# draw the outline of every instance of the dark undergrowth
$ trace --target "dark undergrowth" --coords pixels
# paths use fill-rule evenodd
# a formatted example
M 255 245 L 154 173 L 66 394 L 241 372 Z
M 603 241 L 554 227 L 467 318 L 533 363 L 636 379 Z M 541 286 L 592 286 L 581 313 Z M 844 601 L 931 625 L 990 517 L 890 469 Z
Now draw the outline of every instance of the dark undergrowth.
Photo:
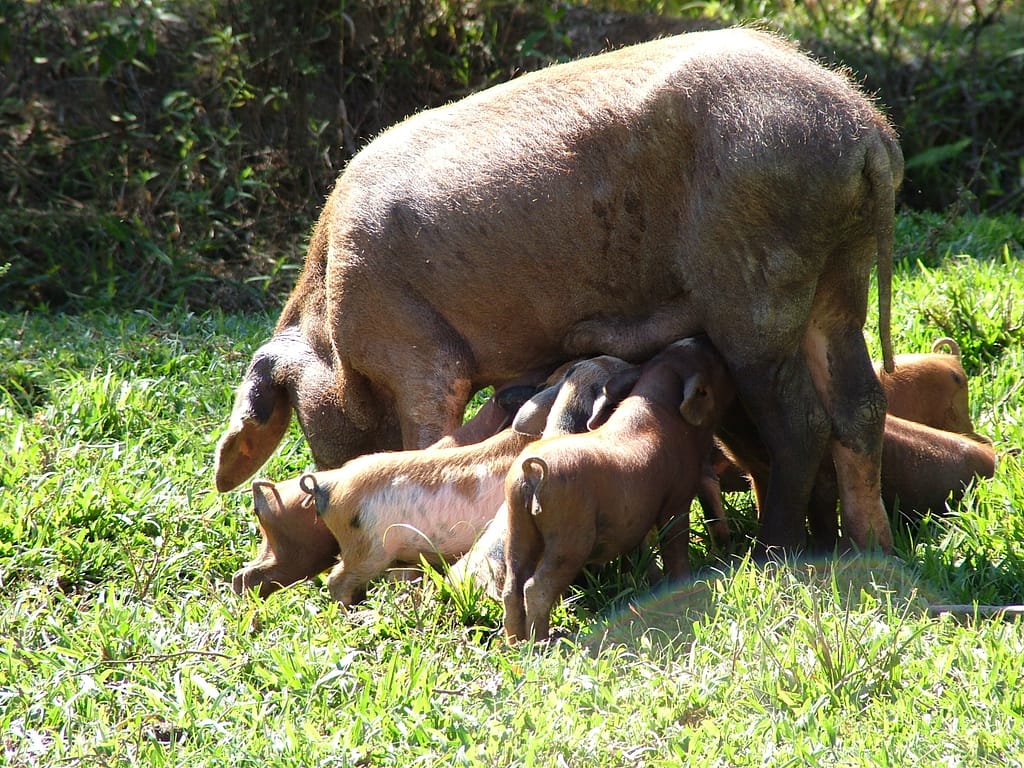
M 888 108 L 902 135 L 908 170 L 901 204 L 920 210 L 1019 214 L 1024 206 L 1024 28 L 1021 11 L 1006 0 L 973 4 L 940 0 L 848 3 L 830 0 L 809 4 L 739 0 L 717 3 L 625 0 L 575 7 L 532 1 L 515 3 L 420 0 L 292 3 L 281 0 L 239 0 L 218 3 L 184 0 L 25 3 L 0 0 L 0 277 L 0 305 L 10 309 L 43 308 L 77 311 L 91 308 L 180 306 L 245 310 L 276 303 L 287 292 L 300 266 L 305 238 L 330 186 L 347 159 L 382 129 L 405 116 L 553 62 L 669 33 L 755 20 L 788 33 L 825 60 L 845 63 Z

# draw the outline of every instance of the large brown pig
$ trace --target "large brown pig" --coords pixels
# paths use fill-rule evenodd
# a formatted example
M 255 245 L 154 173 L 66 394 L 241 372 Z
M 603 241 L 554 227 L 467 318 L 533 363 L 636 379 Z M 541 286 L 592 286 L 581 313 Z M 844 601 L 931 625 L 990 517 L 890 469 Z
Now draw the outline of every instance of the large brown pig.
M 257 350 L 237 392 L 230 423 L 216 450 L 216 487 L 233 489 L 261 466 L 280 441 L 294 409 L 318 467 L 336 467 L 358 454 L 385 449 L 425 447 L 456 428 L 472 391 L 575 356 L 602 352 L 640 361 L 677 338 L 705 331 L 726 359 L 744 407 L 767 439 L 773 470 L 765 489 L 760 538 L 764 545 L 799 546 L 815 469 L 829 450 L 835 462 L 847 527 L 857 543 L 891 546 L 891 532 L 880 500 L 879 463 L 885 402 L 862 337 L 871 267 L 879 266 L 879 327 L 887 361 L 894 191 L 902 179 L 903 160 L 893 129 L 872 103 L 843 75 L 823 68 L 777 37 L 745 28 L 665 38 L 534 72 L 437 109 L 423 111 L 385 132 L 354 157 L 338 180 L 313 231 L 303 273 L 268 342 Z

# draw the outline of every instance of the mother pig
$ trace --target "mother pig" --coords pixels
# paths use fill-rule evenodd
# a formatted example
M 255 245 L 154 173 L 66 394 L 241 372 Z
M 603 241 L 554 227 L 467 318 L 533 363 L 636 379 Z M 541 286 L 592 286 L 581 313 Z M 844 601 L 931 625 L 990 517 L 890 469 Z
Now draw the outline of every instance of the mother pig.
M 216 486 L 230 490 L 255 472 L 274 450 L 295 410 L 318 467 L 333 467 L 370 450 L 424 447 L 455 428 L 473 391 L 579 355 L 604 352 L 637 360 L 681 337 L 705 331 L 730 365 L 741 401 L 767 443 L 773 468 L 761 512 L 763 545 L 799 546 L 814 472 L 829 448 L 836 463 L 848 534 L 858 543 L 892 544 L 879 493 L 879 458 L 885 403 L 862 336 L 871 266 L 879 263 L 880 326 L 887 361 L 894 191 L 902 177 L 902 156 L 889 123 L 845 77 L 817 65 L 777 37 L 744 28 L 669 37 L 535 72 L 446 106 L 418 114 L 378 136 L 342 172 L 313 232 L 303 273 L 270 339 L 256 354 L 238 390 L 230 424 L 217 448 Z

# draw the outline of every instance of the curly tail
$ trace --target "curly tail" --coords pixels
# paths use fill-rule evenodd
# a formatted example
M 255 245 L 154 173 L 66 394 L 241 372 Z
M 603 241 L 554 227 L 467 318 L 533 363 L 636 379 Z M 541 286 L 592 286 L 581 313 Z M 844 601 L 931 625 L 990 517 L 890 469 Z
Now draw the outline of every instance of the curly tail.
M 529 507 L 532 515 L 537 516 L 542 511 L 537 495 L 543 487 L 549 471 L 547 463 L 540 457 L 532 456 L 523 459 L 521 466 L 523 477 L 521 489 L 524 495 L 528 497 Z
M 932 352 L 937 353 L 944 348 L 950 354 L 959 359 L 961 355 L 961 351 L 959 345 L 954 339 L 947 337 L 940 337 L 932 345 Z

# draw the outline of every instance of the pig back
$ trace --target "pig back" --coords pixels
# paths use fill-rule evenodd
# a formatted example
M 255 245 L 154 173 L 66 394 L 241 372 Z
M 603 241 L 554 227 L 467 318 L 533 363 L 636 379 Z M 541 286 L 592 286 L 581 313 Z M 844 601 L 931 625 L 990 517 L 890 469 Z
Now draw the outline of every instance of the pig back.
M 725 30 L 667 38 L 536 72 L 443 107 L 418 114 L 384 133 L 354 158 L 340 178 L 323 214 L 331 221 L 326 303 L 337 340 L 355 339 L 369 316 L 379 317 L 381 307 L 416 304 L 415 313 L 440 317 L 471 349 L 482 379 L 500 378 L 563 353 L 562 340 L 575 322 L 595 316 L 637 316 L 663 305 L 687 308 L 673 332 L 681 336 L 707 325 L 706 308 L 719 294 L 734 302 L 753 289 L 765 266 L 752 257 L 764 241 L 781 244 L 770 268 L 796 279 L 818 272 L 824 244 L 861 214 L 857 200 L 865 193 L 863 144 L 883 138 L 898 156 L 892 131 L 871 105 L 844 77 L 819 67 L 780 40 L 751 30 Z

